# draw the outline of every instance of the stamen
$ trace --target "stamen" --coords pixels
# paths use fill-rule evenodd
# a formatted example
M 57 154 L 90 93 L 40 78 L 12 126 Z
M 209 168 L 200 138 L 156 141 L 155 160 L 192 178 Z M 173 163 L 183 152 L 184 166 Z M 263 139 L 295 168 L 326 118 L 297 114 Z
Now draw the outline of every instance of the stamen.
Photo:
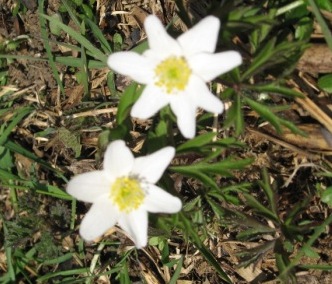
M 120 211 L 128 213 L 138 208 L 143 202 L 145 197 L 145 193 L 141 187 L 139 182 L 137 179 L 128 177 L 121 177 L 116 179 L 112 186 L 110 190 L 110 199 L 116 204 Z
M 171 94 L 175 94 L 179 91 L 183 91 L 186 87 L 188 83 L 190 76 L 192 72 L 188 65 L 186 60 L 182 57 L 177 57 L 173 56 L 168 58 L 164 60 L 156 66 L 155 70 L 156 80 L 155 84 L 160 87 L 165 89 L 166 93 Z

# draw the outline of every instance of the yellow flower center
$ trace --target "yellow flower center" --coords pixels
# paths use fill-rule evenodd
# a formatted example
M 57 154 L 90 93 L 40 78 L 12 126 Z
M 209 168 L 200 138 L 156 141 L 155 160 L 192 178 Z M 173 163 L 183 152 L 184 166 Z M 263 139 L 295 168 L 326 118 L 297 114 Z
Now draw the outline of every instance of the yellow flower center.
M 168 58 L 164 60 L 156 66 L 155 70 L 156 80 L 155 84 L 160 87 L 165 89 L 166 93 L 170 94 L 174 94 L 178 91 L 183 91 L 186 87 L 188 83 L 190 76 L 192 72 L 188 65 L 186 60 L 182 57 L 177 57 L 173 56 Z
M 121 177 L 117 178 L 111 187 L 110 192 L 110 197 L 113 202 L 118 206 L 119 210 L 128 213 L 138 208 L 142 204 L 145 197 L 145 193 L 141 187 L 139 182 L 137 179 L 128 177 Z

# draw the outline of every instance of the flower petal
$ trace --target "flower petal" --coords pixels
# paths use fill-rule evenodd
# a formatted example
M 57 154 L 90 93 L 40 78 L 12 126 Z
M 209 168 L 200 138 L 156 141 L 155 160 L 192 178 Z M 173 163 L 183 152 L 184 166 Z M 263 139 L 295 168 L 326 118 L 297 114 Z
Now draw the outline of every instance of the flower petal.
M 156 113 L 162 108 L 166 106 L 169 102 L 169 101 L 168 97 L 164 94 L 161 88 L 157 88 L 152 84 L 148 84 L 143 91 L 143 92 L 137 101 L 134 105 L 131 111 L 131 116 L 136 118 L 143 119 L 147 119 L 154 115 Z
M 69 182 L 66 189 L 68 193 L 76 198 L 81 201 L 88 202 L 92 203 L 100 196 L 108 192 L 111 180 L 105 175 L 103 171 L 92 171 L 92 172 L 80 174 L 72 178 Z
M 157 186 L 150 184 L 148 188 L 148 191 L 145 200 L 144 206 L 147 210 L 148 212 L 157 213 L 175 213 L 180 211 L 182 207 L 182 203 L 180 199 L 170 194 Z
M 168 34 L 160 21 L 157 16 L 153 15 L 149 15 L 144 21 L 144 25 L 147 36 L 150 49 L 155 50 L 155 54 L 164 54 L 165 56 L 174 55 L 180 55 L 181 49 L 177 41 Z
M 242 63 L 242 58 L 239 52 L 235 51 L 227 51 L 214 54 L 203 53 L 197 54 L 191 57 L 188 61 L 190 66 L 195 74 L 199 75 L 205 82 L 212 80 L 218 76 L 229 71 L 238 66 Z
M 111 143 L 107 148 L 104 157 L 104 171 L 108 174 L 115 177 L 119 177 L 128 175 L 131 170 L 134 163 L 134 157 L 131 151 L 126 145 L 124 141 L 120 140 L 116 140 Z
M 132 170 L 132 174 L 137 175 L 141 178 L 146 182 L 155 184 L 158 181 L 173 158 L 175 154 L 175 149 L 172 147 L 165 147 L 149 155 L 143 157 L 135 158 L 134 165 Z
M 214 52 L 216 47 L 220 25 L 219 19 L 213 16 L 208 16 L 202 20 L 197 24 L 186 32 L 179 36 L 177 40 L 180 44 L 183 50 L 186 57 L 189 58 L 191 55 L 202 52 L 210 52 L 210 53 Z
M 115 225 L 119 216 L 118 210 L 115 210 L 107 196 L 104 196 L 103 199 L 99 198 L 99 200 L 93 204 L 89 211 L 85 216 L 80 226 L 80 234 L 85 241 L 91 241 L 99 237 L 104 234 L 107 230 Z
M 177 95 L 178 97 L 171 101 L 171 108 L 173 112 L 177 118 L 177 124 L 180 131 L 184 137 L 190 139 L 194 137 L 195 136 L 196 120 L 196 107 L 189 97 L 186 94 L 182 95 Z
M 224 108 L 224 106 L 222 102 L 215 96 L 210 92 L 207 86 L 201 79 L 194 75 L 193 74 L 191 78 L 187 88 L 187 92 L 191 99 L 197 107 L 203 108 L 205 110 L 209 112 L 217 113 L 219 114 L 223 112 Z
M 133 52 L 127 51 L 129 52 L 117 52 L 110 55 L 107 60 L 107 63 L 110 68 L 116 72 L 130 77 L 134 80 L 138 82 L 143 84 L 147 84 L 152 81 L 153 77 L 153 66 L 150 60 L 143 56 Z
M 126 215 L 122 215 L 118 222 L 120 227 L 128 233 L 128 234 L 133 240 L 137 248 L 141 248 L 145 246 L 146 246 L 147 242 L 148 224 L 148 214 L 146 210 L 136 210 Z

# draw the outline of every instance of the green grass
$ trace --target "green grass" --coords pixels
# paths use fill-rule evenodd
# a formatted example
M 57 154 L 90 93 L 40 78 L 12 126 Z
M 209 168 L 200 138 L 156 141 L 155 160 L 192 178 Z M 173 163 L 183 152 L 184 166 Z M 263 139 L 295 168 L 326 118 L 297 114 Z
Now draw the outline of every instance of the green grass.
M 230 106 L 222 119 L 218 118 L 218 133 L 211 131 L 214 120 L 213 114 L 200 113 L 197 118 L 199 134 L 193 140 L 184 140 L 176 129 L 174 116 L 167 107 L 147 123 L 131 120 L 130 110 L 143 89 L 135 82 L 123 87 L 106 64 L 107 56 L 115 51 L 131 49 L 141 53 L 148 48 L 145 40 L 133 46 L 126 42 L 125 29 L 118 25 L 113 31 L 103 30 L 98 21 L 95 2 L 61 1 L 60 17 L 47 14 L 48 0 L 39 0 L 37 10 L 43 51 L 40 57 L 22 55 L 26 37 L 0 40 L 0 205 L 3 209 L 0 213 L 0 254 L 5 261 L 0 267 L 0 283 L 96 283 L 98 279 L 109 279 L 113 283 L 147 282 L 150 277 L 169 283 L 185 280 L 201 283 L 206 279 L 214 283 L 238 283 L 243 280 L 239 273 L 239 267 L 245 269 L 252 264 L 256 265 L 268 280 L 277 279 L 285 283 L 296 282 L 296 272 L 322 270 L 330 274 L 332 251 L 323 252 L 329 261 L 316 261 L 323 256 L 321 241 L 328 238 L 332 217 L 325 213 L 331 210 L 330 186 L 332 173 L 329 161 L 322 156 L 313 161 L 324 174 L 315 169 L 299 173 L 287 188 L 283 187 L 282 178 L 292 174 L 297 153 L 268 141 L 252 142 L 247 129 L 260 130 L 262 125 L 270 125 L 276 138 L 286 128 L 302 137 L 306 135 L 287 114 L 295 98 L 303 95 L 288 84 L 297 72 L 295 66 L 309 42 L 315 21 L 321 26 L 326 43 L 332 48 L 332 39 L 328 24 L 319 9 L 326 8 L 320 1 L 266 1 L 265 5 L 252 1 L 212 1 L 203 14 L 213 14 L 221 19 L 222 25 L 218 46 L 219 50 L 237 49 L 242 53 L 244 61 L 242 66 L 218 78 L 210 84 L 214 93 L 222 86 L 220 97 Z M 137 148 L 141 156 L 171 144 L 176 148 L 177 156 L 160 181 L 159 186 L 181 197 L 184 206 L 182 212 L 172 215 L 150 214 L 149 247 L 136 251 L 120 229 L 95 243 L 83 242 L 78 233 L 78 227 L 89 206 L 72 198 L 65 190 L 68 180 L 76 174 L 99 168 L 107 143 L 122 138 L 133 148 Z M 9 67 L 20 61 L 48 63 L 57 87 L 27 91 L 19 95 L 9 88 L 14 82 Z M 175 1 L 179 9 L 179 16 L 188 27 L 199 19 L 193 19 L 181 1 Z M 63 109 L 72 97 L 76 86 L 83 86 L 79 99 L 71 108 Z M 94 115 L 93 111 L 105 108 L 114 109 L 114 113 Z M 276 263 L 265 270 L 259 265 L 268 258 Z M 179 32 L 176 19 L 166 19 L 174 21 L 169 30 Z M 227 242 L 237 244 L 234 252 L 227 251 Z M 196 262 L 209 269 L 202 275 Z M 70 55 L 59 52 L 59 46 L 68 48 Z M 90 113 L 78 118 L 73 118 L 73 113 Z M 59 105 L 53 103 L 54 95 L 61 101 Z M 319 212 L 312 212 L 307 208 L 319 208 Z M 27 13 L 21 8 L 14 13 Z

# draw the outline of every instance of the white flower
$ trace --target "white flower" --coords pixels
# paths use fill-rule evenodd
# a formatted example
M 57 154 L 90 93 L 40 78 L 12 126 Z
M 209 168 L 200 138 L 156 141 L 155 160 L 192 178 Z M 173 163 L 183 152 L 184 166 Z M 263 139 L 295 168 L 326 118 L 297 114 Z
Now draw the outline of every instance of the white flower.
M 150 49 L 146 50 L 142 55 L 132 52 L 118 52 L 110 55 L 107 61 L 110 68 L 119 73 L 130 77 L 136 81 L 146 85 L 142 94 L 131 110 L 131 115 L 137 118 L 146 119 L 152 116 L 162 108 L 169 104 L 177 119 L 178 127 L 184 137 L 192 139 L 195 135 L 195 123 L 196 109 L 200 107 L 207 111 L 220 114 L 224 108 L 222 102 L 210 92 L 205 83 L 224 73 L 229 71 L 242 63 L 241 55 L 235 51 L 230 51 L 215 53 L 220 25 L 219 19 L 211 15 L 205 18 L 195 26 L 175 39 L 168 35 L 157 16 L 151 15 L 146 18 L 144 23 Z
M 148 217 L 148 212 L 155 212 L 174 213 L 180 211 L 182 206 L 180 199 L 171 195 L 154 184 L 160 179 L 160 178 L 176 153 L 173 147 L 165 147 L 147 156 L 135 158 L 123 140 L 118 140 L 111 143 L 106 150 L 103 165 L 103 170 L 80 174 L 69 181 L 67 188 L 67 192 L 79 200 L 87 202 L 93 203 L 90 209 L 82 221 L 80 228 L 80 234 L 84 240 L 90 241 L 100 236 L 117 223 L 121 228 L 125 230 L 134 241 L 136 247 L 141 248 L 147 244 Z

